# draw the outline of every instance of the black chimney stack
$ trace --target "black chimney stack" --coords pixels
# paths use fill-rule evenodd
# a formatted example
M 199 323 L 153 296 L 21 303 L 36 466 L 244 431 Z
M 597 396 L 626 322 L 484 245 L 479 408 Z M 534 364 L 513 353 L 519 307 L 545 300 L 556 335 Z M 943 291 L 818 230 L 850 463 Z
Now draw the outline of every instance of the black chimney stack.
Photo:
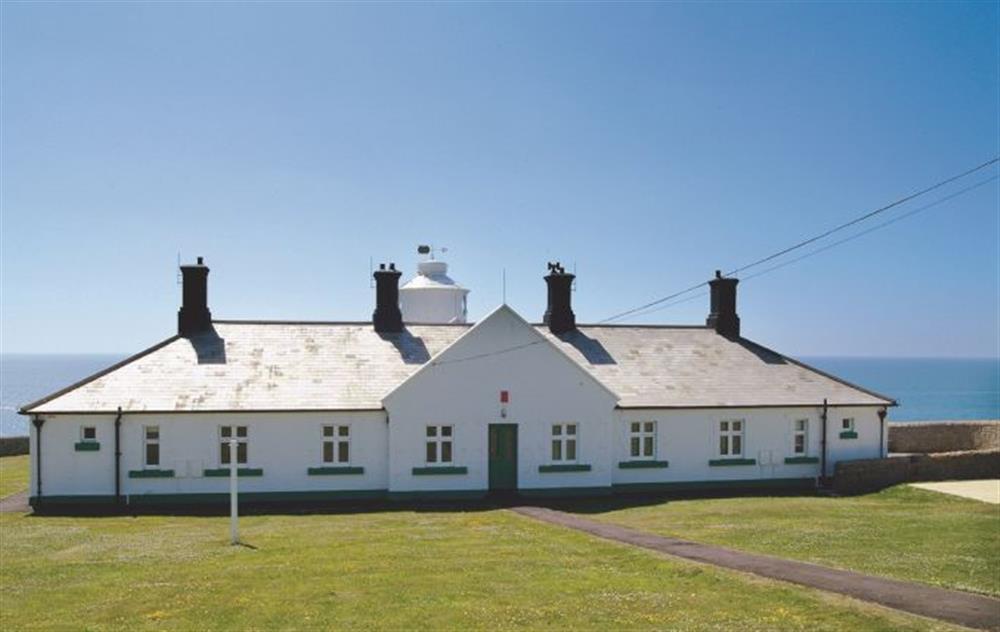
M 549 274 L 544 277 L 548 287 L 548 299 L 547 308 L 543 318 L 543 323 L 549 326 L 550 331 L 557 335 L 571 331 L 576 328 L 574 313 L 571 306 L 571 300 L 572 284 L 576 276 L 566 272 L 559 262 L 551 263 L 548 264 Z
M 182 305 L 178 313 L 178 334 L 183 337 L 188 337 L 212 329 L 212 318 L 207 303 L 207 277 L 210 269 L 203 264 L 203 257 L 198 256 L 196 265 L 181 265 L 182 281 Z
M 722 276 L 721 271 L 717 270 L 715 278 L 709 281 L 710 289 L 710 313 L 706 321 L 707 325 L 714 328 L 719 334 L 731 339 L 736 339 L 740 337 L 740 320 L 736 311 L 736 288 L 739 281 L 735 278 L 727 278 Z
M 374 277 L 376 284 L 376 307 L 372 317 L 375 331 L 381 333 L 401 332 L 403 328 L 402 317 L 399 305 L 399 279 L 402 273 L 396 270 L 394 263 L 389 263 L 387 268 L 385 263 L 379 265 L 379 269 L 374 272 Z

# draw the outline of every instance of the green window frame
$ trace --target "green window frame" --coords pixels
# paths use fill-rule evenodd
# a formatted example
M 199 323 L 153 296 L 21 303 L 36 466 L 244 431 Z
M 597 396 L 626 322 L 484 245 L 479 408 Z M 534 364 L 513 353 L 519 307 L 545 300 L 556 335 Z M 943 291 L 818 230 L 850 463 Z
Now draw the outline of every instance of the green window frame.
M 648 460 L 655 460 L 656 454 L 657 421 L 648 420 L 650 421 L 633 421 L 629 422 L 629 457 L 631 461 Z

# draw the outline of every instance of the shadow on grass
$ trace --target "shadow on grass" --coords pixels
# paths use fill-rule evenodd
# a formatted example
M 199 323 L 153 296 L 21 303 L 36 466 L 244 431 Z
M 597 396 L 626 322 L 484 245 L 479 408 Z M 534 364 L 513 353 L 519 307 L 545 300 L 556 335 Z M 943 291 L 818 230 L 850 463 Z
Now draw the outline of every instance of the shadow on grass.
M 569 513 L 582 514 L 598 514 L 636 507 L 659 505 L 674 501 L 746 497 L 790 497 L 817 496 L 816 491 L 796 489 L 743 490 L 712 489 L 668 492 L 639 492 L 611 495 L 549 498 L 524 497 L 514 494 L 457 500 L 430 499 L 424 500 L 392 500 L 388 499 L 317 501 L 249 501 L 240 503 L 239 512 L 241 516 L 269 515 L 338 515 L 395 512 L 448 513 L 483 512 L 522 506 L 544 507 Z M 103 517 L 116 515 L 133 516 L 229 516 L 229 506 L 227 501 L 215 503 L 117 507 L 112 505 L 36 507 L 33 516 L 49 516 Z

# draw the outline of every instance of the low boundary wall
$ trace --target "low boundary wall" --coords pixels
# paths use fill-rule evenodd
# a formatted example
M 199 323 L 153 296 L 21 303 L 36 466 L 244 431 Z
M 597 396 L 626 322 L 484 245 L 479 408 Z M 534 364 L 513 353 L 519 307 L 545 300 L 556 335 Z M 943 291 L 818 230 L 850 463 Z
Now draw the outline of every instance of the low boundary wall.
M 1000 450 L 991 450 L 896 456 L 883 459 L 869 459 L 837 462 L 835 470 L 834 491 L 845 495 L 867 493 L 905 482 L 939 481 L 1000 478 Z
M 0 437 L 0 457 L 9 456 L 21 455 L 29 453 L 29 438 L 25 436 L 23 437 Z
M 890 453 L 933 453 L 980 450 L 1000 450 L 1000 421 L 935 421 L 933 422 L 894 422 L 888 424 L 888 448 Z

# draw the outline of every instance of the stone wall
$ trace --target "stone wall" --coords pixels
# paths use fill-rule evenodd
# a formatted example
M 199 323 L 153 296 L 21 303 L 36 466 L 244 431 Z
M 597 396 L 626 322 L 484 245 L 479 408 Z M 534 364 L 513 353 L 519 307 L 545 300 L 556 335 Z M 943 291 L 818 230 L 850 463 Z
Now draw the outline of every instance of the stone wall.
M 1000 450 L 992 450 L 897 456 L 881 459 L 869 459 L 837 462 L 835 470 L 834 489 L 837 493 L 846 495 L 870 492 L 901 483 L 910 482 L 1000 478 Z
M 933 453 L 978 450 L 1000 450 L 1000 421 L 943 421 L 939 422 L 928 422 L 888 423 L 888 448 L 890 453 Z
M 29 438 L 25 436 L 23 437 L 0 437 L 0 457 L 18 455 L 28 454 L 29 450 Z

